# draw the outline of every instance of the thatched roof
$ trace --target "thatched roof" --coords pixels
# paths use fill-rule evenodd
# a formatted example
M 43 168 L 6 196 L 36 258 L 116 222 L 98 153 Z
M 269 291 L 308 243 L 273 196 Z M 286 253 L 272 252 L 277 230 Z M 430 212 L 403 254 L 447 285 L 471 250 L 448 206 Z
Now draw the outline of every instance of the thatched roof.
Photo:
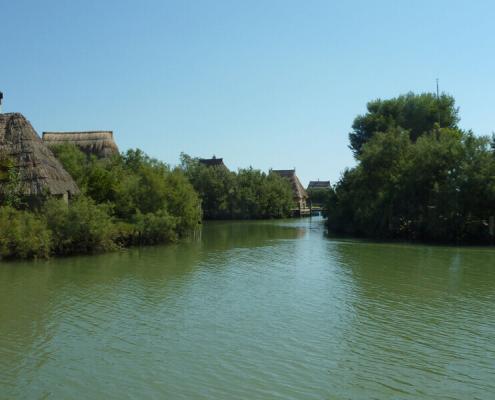
M 330 181 L 321 181 L 317 180 L 319 181 L 310 181 L 308 185 L 308 190 L 313 189 L 330 189 Z
M 43 132 L 43 141 L 49 146 L 64 144 L 69 143 L 76 145 L 79 149 L 87 154 L 95 155 L 100 158 L 106 158 L 119 153 L 119 150 L 113 138 L 113 131 L 86 131 L 84 132 Z
M 79 189 L 73 179 L 56 158 L 48 147 L 46 147 L 28 120 L 21 113 L 10 113 L 6 114 L 0 114 L 0 154 L 10 157 L 20 172 L 21 188 L 21 193 L 27 196 L 34 196 L 46 193 L 53 195 L 63 195 L 68 194 L 73 195 L 79 193 Z
M 212 167 L 213 166 L 219 166 L 227 168 L 223 162 L 223 158 L 216 158 L 214 155 L 212 158 L 208 159 L 204 159 L 200 158 L 199 161 L 202 164 L 206 166 Z
M 291 183 L 293 194 L 294 199 L 298 200 L 298 201 L 303 199 L 308 198 L 306 191 L 297 176 L 294 168 L 290 170 L 271 170 L 271 172 L 275 173 L 284 178 L 288 179 Z

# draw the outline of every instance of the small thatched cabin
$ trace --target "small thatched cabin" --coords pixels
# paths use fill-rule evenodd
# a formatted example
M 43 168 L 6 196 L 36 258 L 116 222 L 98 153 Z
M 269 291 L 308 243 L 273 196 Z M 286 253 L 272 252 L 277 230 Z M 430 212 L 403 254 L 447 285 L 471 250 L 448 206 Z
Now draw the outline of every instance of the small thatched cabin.
M 0 156 L 12 160 L 15 168 L 19 170 L 20 182 L 20 192 L 25 196 L 32 199 L 45 194 L 66 198 L 66 199 L 80 192 L 74 180 L 55 157 L 51 151 L 43 142 L 27 119 L 21 113 L 0 114 Z M 0 192 L 2 189 L 2 182 L 0 182 Z
M 300 215 L 308 209 L 307 202 L 308 196 L 304 188 L 296 174 L 295 168 L 290 170 L 271 170 L 271 172 L 275 173 L 282 177 L 287 179 L 290 181 L 293 193 L 293 199 L 295 203 Z
M 76 145 L 80 150 L 89 155 L 94 155 L 99 158 L 106 158 L 119 153 L 119 150 L 113 138 L 113 131 L 87 131 L 85 132 L 43 132 L 43 140 L 49 147 L 69 143 Z

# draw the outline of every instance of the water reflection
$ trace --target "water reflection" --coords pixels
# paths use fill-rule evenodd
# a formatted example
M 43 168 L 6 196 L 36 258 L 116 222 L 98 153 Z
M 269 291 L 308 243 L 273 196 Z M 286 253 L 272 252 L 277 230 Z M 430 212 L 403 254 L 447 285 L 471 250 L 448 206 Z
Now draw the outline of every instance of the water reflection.
M 268 245 L 279 240 L 297 239 L 305 235 L 306 231 L 306 226 L 300 226 L 282 221 L 227 221 L 223 222 L 209 222 L 204 225 L 202 232 L 202 244 L 205 249 L 212 251 L 226 250 L 234 248 L 253 248 Z
M 348 273 L 352 275 L 363 291 L 372 298 L 378 296 L 401 297 L 423 301 L 431 297 L 444 296 L 448 291 L 452 294 L 475 295 L 485 291 L 492 292 L 495 286 L 495 275 L 493 269 L 488 267 L 495 264 L 495 252 L 489 249 L 440 247 L 390 244 L 382 244 L 348 241 L 350 242 L 336 242 L 334 249 L 338 260 Z
M 338 370 L 352 368 L 355 372 L 351 377 L 347 374 L 339 374 L 346 386 L 356 386 L 356 381 L 368 382 L 367 393 L 379 396 L 396 393 L 405 398 L 427 397 L 432 398 L 451 396 L 487 398 L 495 392 L 495 385 L 490 378 L 495 370 L 494 364 L 487 355 L 494 352 L 492 337 L 495 327 L 495 310 L 492 302 L 495 298 L 495 252 L 489 249 L 450 248 L 383 244 L 373 244 L 362 242 L 336 242 L 334 247 L 340 267 L 349 279 L 350 295 L 346 298 L 354 312 L 354 318 L 347 318 L 346 335 Z
M 495 390 L 493 379 L 495 351 L 493 340 L 495 329 L 495 252 L 490 250 L 380 244 L 324 238 L 321 219 L 283 221 L 206 223 L 199 239 L 168 246 L 131 249 L 104 255 L 50 260 L 42 263 L 0 263 L 0 398 L 68 398 L 115 399 L 130 398 L 219 399 L 426 398 L 488 398 Z
M 23 397 L 13 389 L 29 386 L 26 377 L 38 375 L 40 369 L 47 368 L 58 346 L 72 347 L 73 355 L 77 358 L 82 348 L 103 346 L 88 339 L 83 347 L 69 338 L 90 337 L 97 331 L 114 331 L 116 321 L 120 323 L 143 321 L 143 326 L 135 329 L 125 340 L 135 345 L 141 329 L 150 329 L 145 320 L 174 318 L 174 313 L 191 292 L 198 290 L 195 276 L 206 266 L 224 267 L 229 265 L 229 260 L 236 257 L 235 249 L 243 248 L 252 249 L 272 245 L 279 240 L 294 239 L 304 234 L 303 228 L 261 223 L 206 223 L 200 240 L 193 239 L 173 245 L 130 249 L 102 255 L 62 258 L 48 261 L 0 263 L 0 387 L 11 387 L 13 397 Z M 49 389 L 42 384 L 42 389 L 36 394 L 40 397 L 49 396 Z M 202 295 L 213 298 L 215 287 Z M 190 323 L 184 319 L 178 324 L 184 326 Z M 108 348 L 120 348 L 109 342 Z M 118 343 L 123 337 L 113 337 Z M 64 343 L 56 344 L 63 337 Z M 141 332 L 145 337 L 150 332 Z

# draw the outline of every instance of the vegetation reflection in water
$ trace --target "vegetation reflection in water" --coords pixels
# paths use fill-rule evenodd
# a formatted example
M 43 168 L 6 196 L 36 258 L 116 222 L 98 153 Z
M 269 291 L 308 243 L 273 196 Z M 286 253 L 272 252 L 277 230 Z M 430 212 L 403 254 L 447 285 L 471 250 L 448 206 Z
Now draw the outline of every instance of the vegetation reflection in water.
M 38 262 L 0 263 L 0 398 L 107 399 L 138 398 L 213 399 L 248 398 L 252 399 L 443 398 L 490 398 L 494 392 L 495 326 L 495 252 L 489 249 L 417 246 L 338 240 L 324 237 L 322 221 L 314 220 L 267 222 L 207 222 L 199 239 L 168 246 L 133 249 L 99 256 L 76 257 Z

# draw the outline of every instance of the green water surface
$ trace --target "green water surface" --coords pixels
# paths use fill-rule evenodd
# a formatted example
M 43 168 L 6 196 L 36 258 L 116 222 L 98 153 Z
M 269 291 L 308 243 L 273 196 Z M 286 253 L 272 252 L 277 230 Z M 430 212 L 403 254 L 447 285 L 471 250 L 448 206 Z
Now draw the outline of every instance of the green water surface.
M 495 251 L 488 248 L 462 248 L 373 243 L 327 238 L 320 219 L 273 222 L 220 222 L 204 224 L 201 237 L 175 245 L 133 249 L 109 254 L 29 262 L 0 263 L 0 399 L 378 399 L 495 399 Z

